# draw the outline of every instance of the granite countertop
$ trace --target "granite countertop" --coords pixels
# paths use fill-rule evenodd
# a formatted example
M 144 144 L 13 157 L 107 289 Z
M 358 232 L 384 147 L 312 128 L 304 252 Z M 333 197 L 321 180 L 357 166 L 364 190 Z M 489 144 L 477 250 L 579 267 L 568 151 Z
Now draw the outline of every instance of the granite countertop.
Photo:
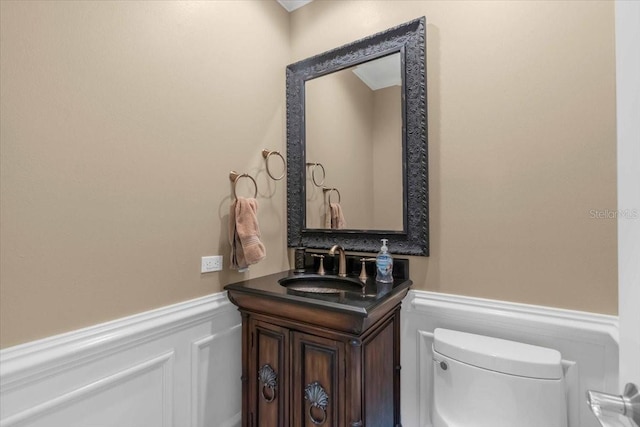
M 310 271 L 303 273 L 294 273 L 292 269 L 269 275 L 229 284 L 223 288 L 229 292 L 231 300 L 233 294 L 238 293 L 279 301 L 317 307 L 331 311 L 336 311 L 358 316 L 366 317 L 387 301 L 395 297 L 404 297 L 412 283 L 411 279 L 403 279 L 395 278 L 393 283 L 386 284 L 378 283 L 371 277 L 366 280 L 364 288 L 360 289 L 361 283 L 357 276 L 348 276 L 355 285 L 348 290 L 337 293 L 315 293 L 289 289 L 278 282 L 283 279 L 304 277 L 311 279 L 315 278 L 326 280 L 336 276 L 330 274 L 320 276 Z

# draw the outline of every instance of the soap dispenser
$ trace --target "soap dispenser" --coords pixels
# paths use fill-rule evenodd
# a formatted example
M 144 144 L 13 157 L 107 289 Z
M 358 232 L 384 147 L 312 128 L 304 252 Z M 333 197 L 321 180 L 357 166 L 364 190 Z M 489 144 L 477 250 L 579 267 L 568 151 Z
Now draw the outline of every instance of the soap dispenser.
M 387 243 L 388 239 L 381 239 L 382 245 L 378 254 L 376 258 L 376 282 L 385 283 L 392 283 L 393 281 L 392 271 L 393 267 L 393 261 L 392 257 L 388 251 Z

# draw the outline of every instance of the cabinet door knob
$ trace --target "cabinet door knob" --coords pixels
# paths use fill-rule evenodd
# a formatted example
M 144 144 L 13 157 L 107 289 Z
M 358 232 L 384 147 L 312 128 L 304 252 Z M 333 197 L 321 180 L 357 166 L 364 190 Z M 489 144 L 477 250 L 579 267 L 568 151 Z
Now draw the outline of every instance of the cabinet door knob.
M 265 364 L 258 370 L 258 378 L 262 385 L 261 393 L 263 398 L 266 402 L 272 402 L 276 397 L 277 378 L 277 374 L 269 364 Z M 266 391 L 268 389 L 271 391 L 268 395 Z
M 326 420 L 327 415 L 326 412 L 326 408 L 328 404 L 329 397 L 319 382 L 316 381 L 305 386 L 305 400 L 309 400 L 310 404 L 308 412 L 309 417 L 312 423 L 316 425 L 322 425 Z M 314 417 L 313 412 L 313 408 L 317 408 L 321 410 L 322 414 L 321 418 Z

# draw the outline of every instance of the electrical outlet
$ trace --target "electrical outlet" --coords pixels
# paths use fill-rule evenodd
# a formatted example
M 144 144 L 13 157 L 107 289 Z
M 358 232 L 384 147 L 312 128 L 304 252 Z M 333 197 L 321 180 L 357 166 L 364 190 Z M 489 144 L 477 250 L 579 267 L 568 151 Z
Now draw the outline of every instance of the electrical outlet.
M 223 269 L 223 255 L 217 255 L 215 256 L 208 256 L 202 257 L 201 262 L 201 273 L 205 273 L 219 271 Z

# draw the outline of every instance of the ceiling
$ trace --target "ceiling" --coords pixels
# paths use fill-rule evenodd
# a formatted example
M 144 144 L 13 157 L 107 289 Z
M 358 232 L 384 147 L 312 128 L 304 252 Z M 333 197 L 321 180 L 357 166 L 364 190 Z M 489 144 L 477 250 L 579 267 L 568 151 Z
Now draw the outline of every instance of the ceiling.
M 399 53 L 393 54 L 363 63 L 354 68 L 353 71 L 371 90 L 377 90 L 392 86 L 402 86 L 401 69 L 401 61 Z
M 278 3 L 289 12 L 291 12 L 309 3 L 314 0 L 277 0 Z

